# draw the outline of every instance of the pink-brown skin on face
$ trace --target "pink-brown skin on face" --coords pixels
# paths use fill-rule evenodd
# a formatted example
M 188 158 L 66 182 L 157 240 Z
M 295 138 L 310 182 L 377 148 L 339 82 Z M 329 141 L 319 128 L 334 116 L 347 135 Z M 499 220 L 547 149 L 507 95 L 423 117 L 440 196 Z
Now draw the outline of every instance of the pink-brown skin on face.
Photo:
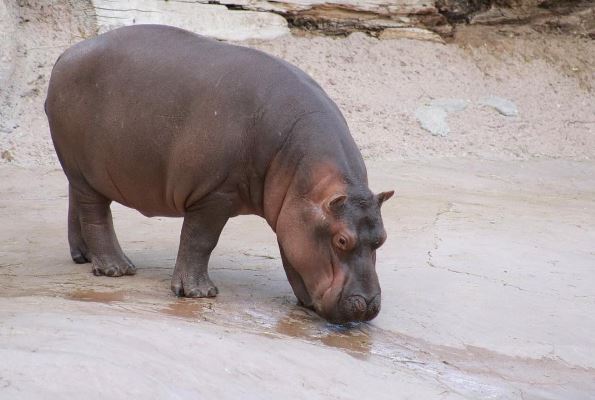
M 219 42 L 176 28 L 156 25 L 140 25 L 116 29 L 74 45 L 60 56 L 52 71 L 45 108 L 56 152 L 69 182 L 68 234 L 71 256 L 76 263 L 91 263 L 94 274 L 116 277 L 136 274 L 136 268 L 117 242 L 109 206 L 113 200 L 149 216 L 184 217 L 180 244 L 170 287 L 177 296 L 214 297 L 219 291 L 208 275 L 209 258 L 228 219 L 245 213 L 263 216 L 277 234 L 282 259 L 290 284 L 301 303 L 333 322 L 370 320 L 380 308 L 380 288 L 375 270 L 375 250 L 386 239 L 379 206 L 392 195 L 392 191 L 374 195 L 369 191 L 365 165 L 341 112 L 320 86 L 302 71 L 284 61 L 255 50 Z
M 327 164 L 312 168 L 310 179 L 314 183 L 307 193 L 298 194 L 290 192 L 286 198 L 278 218 L 276 229 L 283 263 L 290 283 L 301 304 L 314 310 L 330 322 L 341 323 L 356 321 L 368 321 L 376 317 L 380 309 L 381 291 L 375 267 L 376 261 L 376 250 L 387 240 L 380 213 L 381 204 L 393 195 L 393 191 L 373 195 L 366 187 L 349 187 L 338 170 Z

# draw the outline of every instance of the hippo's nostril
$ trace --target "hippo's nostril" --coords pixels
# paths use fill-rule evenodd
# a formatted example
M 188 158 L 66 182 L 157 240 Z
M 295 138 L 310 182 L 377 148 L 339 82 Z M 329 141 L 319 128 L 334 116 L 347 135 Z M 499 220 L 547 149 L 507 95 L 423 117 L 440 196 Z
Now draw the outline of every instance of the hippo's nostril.
M 366 297 L 359 295 L 352 295 L 343 299 L 340 303 L 340 307 L 336 309 L 336 314 L 330 318 L 331 322 L 338 323 L 342 323 L 360 321 L 368 321 L 376 317 L 380 309 L 380 296 L 379 294 L 368 301 L 366 301 Z
M 364 298 L 363 297 L 358 295 L 354 295 L 349 297 L 349 302 L 351 309 L 352 313 L 357 314 L 359 314 L 365 312 L 367 308 L 367 304 Z

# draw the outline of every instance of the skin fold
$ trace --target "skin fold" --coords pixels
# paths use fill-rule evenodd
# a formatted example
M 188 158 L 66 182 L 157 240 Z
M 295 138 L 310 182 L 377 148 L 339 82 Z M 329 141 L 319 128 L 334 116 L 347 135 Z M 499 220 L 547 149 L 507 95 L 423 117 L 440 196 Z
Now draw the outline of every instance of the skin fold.
M 171 288 L 180 297 L 213 297 L 219 292 L 207 274 L 209 258 L 228 219 L 244 213 L 262 216 L 276 233 L 283 263 L 290 283 L 299 301 L 333 323 L 366 320 L 376 317 L 380 308 L 380 288 L 375 269 L 375 251 L 386 239 L 379 208 L 394 192 L 372 193 L 368 187 L 366 168 L 341 112 L 316 82 L 296 67 L 259 51 L 218 42 L 177 28 L 154 25 L 141 25 L 117 29 L 75 45 L 60 56 L 53 69 L 45 105 L 54 146 L 69 183 L 68 235 L 72 259 L 78 263 L 90 262 L 95 275 L 118 276 L 135 274 L 136 268 L 119 246 L 112 223 L 110 204 L 113 200 L 149 216 L 184 217 Z

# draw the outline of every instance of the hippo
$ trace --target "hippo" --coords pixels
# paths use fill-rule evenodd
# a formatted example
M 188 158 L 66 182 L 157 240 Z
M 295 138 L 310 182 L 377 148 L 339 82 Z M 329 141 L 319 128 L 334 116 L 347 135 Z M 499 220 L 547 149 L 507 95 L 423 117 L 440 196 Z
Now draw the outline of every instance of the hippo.
M 369 189 L 366 168 L 361 154 L 338 107 L 312 78 L 291 64 L 260 51 L 217 41 L 174 27 L 159 25 L 137 25 L 119 28 L 76 44 L 61 54 L 52 70 L 45 107 L 54 147 L 69 184 L 68 237 L 71 257 L 75 263 L 91 263 L 93 274 L 114 277 L 136 274 L 136 267 L 124 253 L 115 235 L 109 204 L 114 201 L 148 216 L 184 217 L 179 246 L 170 288 L 179 297 L 214 297 L 219 291 L 208 275 L 209 258 L 228 219 L 239 215 L 254 214 L 264 218 L 276 235 L 283 266 L 298 303 L 333 323 L 369 321 L 380 312 L 381 291 L 375 267 L 377 250 L 386 240 L 380 206 L 394 194 L 393 190 L 375 194 Z

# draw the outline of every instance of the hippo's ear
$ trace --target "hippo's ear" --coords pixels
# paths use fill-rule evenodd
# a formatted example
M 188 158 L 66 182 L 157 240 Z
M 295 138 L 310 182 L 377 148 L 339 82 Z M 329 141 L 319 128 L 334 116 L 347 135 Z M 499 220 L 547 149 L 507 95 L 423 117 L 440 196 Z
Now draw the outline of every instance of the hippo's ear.
M 325 200 L 324 205 L 324 210 L 328 213 L 337 214 L 345 203 L 347 199 L 347 195 L 340 193 L 336 193 Z
M 385 191 L 387 192 L 382 192 L 377 195 L 378 202 L 380 206 L 394 195 L 394 191 Z

